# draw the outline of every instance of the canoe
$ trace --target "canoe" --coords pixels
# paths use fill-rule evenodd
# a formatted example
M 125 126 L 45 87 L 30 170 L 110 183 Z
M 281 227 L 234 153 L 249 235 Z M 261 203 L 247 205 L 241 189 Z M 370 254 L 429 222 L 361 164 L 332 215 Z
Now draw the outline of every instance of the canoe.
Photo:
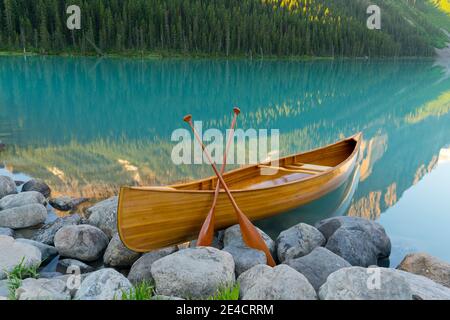
M 359 133 L 351 137 L 318 149 L 281 158 L 276 162 L 270 162 L 244 167 L 225 173 L 223 176 L 240 208 L 251 221 L 267 218 L 293 209 L 318 199 L 341 186 L 350 176 L 356 165 L 363 134 Z M 118 205 L 118 229 L 121 240 L 129 249 L 139 252 L 145 252 L 186 242 L 196 238 L 212 203 L 215 187 L 218 181 L 216 177 L 163 187 L 121 187 Z M 216 222 L 215 229 L 220 230 L 238 223 L 232 206 L 224 191 L 220 191 L 216 211 Z

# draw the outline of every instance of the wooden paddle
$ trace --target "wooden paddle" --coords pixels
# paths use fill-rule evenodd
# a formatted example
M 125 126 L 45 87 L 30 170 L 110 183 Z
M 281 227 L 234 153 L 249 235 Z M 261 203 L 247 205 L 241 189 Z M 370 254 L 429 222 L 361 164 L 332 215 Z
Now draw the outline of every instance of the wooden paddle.
M 237 215 L 238 220 L 244 242 L 250 247 L 259 250 L 263 251 L 266 255 L 268 265 L 273 267 L 277 265 L 276 264 L 267 246 L 262 237 L 255 227 L 239 208 L 232 194 L 219 171 L 202 141 L 202 140 L 195 128 L 193 124 L 191 115 L 187 115 L 184 119 L 190 126 L 197 140 L 200 144 L 217 177 L 225 191 Z
M 198 237 L 197 246 L 211 246 L 213 241 L 214 236 L 215 216 L 215 211 L 220 190 L 220 183 L 217 183 L 216 187 L 213 201 L 212 206 L 206 218 Z M 221 167 L 220 173 L 223 174 L 225 170 L 227 161 L 227 155 L 232 142 L 234 137 L 234 128 L 236 124 L 237 117 L 240 113 L 240 109 L 236 107 L 233 109 L 234 113 L 234 117 L 231 126 L 227 144 L 226 149 L 224 153 L 223 159 L 223 163 Z

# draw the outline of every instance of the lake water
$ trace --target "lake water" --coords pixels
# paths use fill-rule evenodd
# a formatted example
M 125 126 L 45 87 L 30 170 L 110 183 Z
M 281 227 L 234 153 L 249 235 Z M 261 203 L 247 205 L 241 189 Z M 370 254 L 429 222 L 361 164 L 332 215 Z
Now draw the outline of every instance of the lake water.
M 174 166 L 170 159 L 171 149 L 176 144 L 170 141 L 172 131 L 183 126 L 182 117 L 190 112 L 207 127 L 227 128 L 232 119 L 231 106 L 238 105 L 243 111 L 238 123 L 239 128 L 280 129 L 281 154 L 295 153 L 330 143 L 360 131 L 364 133 L 361 163 L 348 183 L 322 200 L 295 211 L 258 224 L 272 235 L 301 221 L 312 223 L 329 216 L 346 214 L 378 220 L 384 225 L 393 242 L 391 265 L 395 266 L 407 252 L 424 251 L 450 261 L 450 115 L 450 68 L 446 61 L 421 60 L 296 62 L 290 61 L 152 60 L 38 57 L 0 57 L 0 138 L 8 147 L 0 155 L 0 173 L 14 175 L 17 180 L 25 180 L 30 176 L 44 179 L 53 189 L 53 194 L 104 198 L 116 193 L 120 185 L 159 185 L 212 175 L 208 166 Z

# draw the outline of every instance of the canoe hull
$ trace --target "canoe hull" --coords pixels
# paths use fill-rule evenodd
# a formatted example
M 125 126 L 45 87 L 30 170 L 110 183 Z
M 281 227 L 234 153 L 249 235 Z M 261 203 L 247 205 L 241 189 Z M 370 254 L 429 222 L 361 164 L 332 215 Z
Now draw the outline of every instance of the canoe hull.
M 145 188 L 123 187 L 120 193 L 118 211 L 118 230 L 123 243 L 131 250 L 139 252 L 147 252 L 156 249 L 186 242 L 196 238 L 213 201 L 214 192 L 206 191 L 173 190 L 162 188 Z M 332 170 L 312 178 L 271 188 L 231 191 L 241 210 L 253 221 L 267 218 L 298 207 L 320 198 L 338 188 L 347 180 L 354 169 L 358 158 L 359 144 L 359 139 L 355 150 L 346 160 Z M 217 230 L 224 229 L 237 223 L 236 215 L 225 192 L 221 191 L 217 205 L 215 226 Z

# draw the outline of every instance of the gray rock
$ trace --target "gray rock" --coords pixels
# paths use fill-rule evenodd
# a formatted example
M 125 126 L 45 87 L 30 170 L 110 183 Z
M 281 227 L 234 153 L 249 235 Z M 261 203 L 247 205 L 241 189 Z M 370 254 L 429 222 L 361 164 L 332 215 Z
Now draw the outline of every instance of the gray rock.
M 393 269 L 379 268 L 374 268 L 350 267 L 341 269 L 331 274 L 328 278 L 326 283 L 319 289 L 319 296 L 321 300 L 413 300 L 413 292 L 407 281 Z
M 217 232 L 216 232 L 213 239 L 213 244 L 212 242 L 211 247 L 221 250 L 224 248 L 223 240 L 224 236 L 224 230 L 222 230 Z M 190 248 L 194 248 L 197 247 L 197 240 L 194 240 L 190 242 L 189 246 Z
M 235 271 L 237 276 L 246 271 L 259 264 L 266 264 L 267 260 L 266 256 L 264 252 L 246 247 L 228 246 L 223 249 L 223 251 L 229 252 L 233 257 L 235 264 Z
M 57 270 L 59 270 L 63 273 L 67 273 L 69 267 L 73 268 L 71 269 L 77 268 L 80 272 L 82 274 L 93 272 L 95 269 L 92 267 L 80 261 L 73 259 L 63 259 L 58 261 Z
M 67 196 L 61 196 L 63 197 L 54 198 L 49 200 L 50 205 L 54 208 L 61 211 L 70 211 L 74 209 L 79 205 L 82 203 L 86 202 L 89 200 L 86 198 L 74 198 Z
M 8 236 L 13 238 L 15 237 L 15 233 L 13 229 L 0 227 L 0 235 Z
M 237 247 L 247 247 L 242 237 L 241 231 L 239 225 L 235 225 L 230 227 L 225 230 L 224 237 L 223 241 L 224 247 L 232 246 Z M 258 231 L 261 235 L 271 253 L 274 258 L 276 253 L 275 246 L 275 242 L 266 234 L 261 230 L 257 228 Z
M 17 192 L 16 186 L 14 180 L 9 177 L 5 176 L 0 176 L 0 199 L 8 195 L 14 194 L 18 193 Z
M 103 260 L 106 266 L 117 267 L 128 267 L 132 266 L 135 261 L 139 258 L 141 254 L 133 251 L 127 248 L 122 242 L 120 238 L 118 233 L 116 233 L 110 242 L 105 252 Z
M 111 239 L 117 231 L 117 215 L 118 197 L 114 197 L 98 203 L 92 207 L 86 210 L 88 217 L 87 223 L 94 226 L 98 227 L 100 229 Z
M 38 266 L 41 262 L 41 252 L 35 247 L 28 244 L 18 242 L 14 239 L 10 237 L 6 236 L 0 236 L 0 280 L 5 279 L 6 277 L 6 272 L 10 272 L 14 267 L 18 265 L 23 261 L 23 265 L 27 267 Z
M 170 300 L 181 301 L 186 299 L 178 298 L 180 297 L 168 296 L 160 295 L 156 295 L 152 297 L 151 300 Z
M 0 297 L 2 296 L 6 297 L 10 295 L 9 294 L 8 280 L 0 280 Z
M 22 281 L 21 287 L 16 290 L 16 298 L 19 300 L 70 300 L 71 298 L 70 293 L 66 287 L 66 283 L 58 279 L 34 279 L 30 278 Z
M 14 194 L 3 197 L 0 201 L 0 210 L 3 210 L 33 204 L 47 205 L 47 201 L 41 193 L 34 191 L 26 192 Z
M 34 246 L 39 249 L 41 253 L 41 257 L 42 261 L 45 261 L 58 255 L 58 252 L 55 247 L 51 246 L 35 241 L 27 239 L 16 239 L 17 242 L 22 243 L 28 244 Z
M 399 270 L 395 270 L 402 276 L 409 285 L 413 293 L 414 299 L 427 300 L 450 300 L 450 289 L 427 278 L 426 277 Z
M 328 242 L 333 237 L 336 231 L 343 227 L 350 231 L 358 230 L 360 234 L 364 233 L 365 238 L 370 239 L 370 242 L 375 249 L 374 251 L 379 259 L 389 257 L 391 250 L 391 242 L 384 229 L 379 223 L 369 220 L 363 218 L 342 216 L 328 219 L 319 222 L 316 226 L 324 235 Z M 346 260 L 350 262 L 347 258 Z
M 301 223 L 281 233 L 278 237 L 276 241 L 278 258 L 280 262 L 304 256 L 312 252 L 315 248 L 325 244 L 326 240 L 320 231 L 313 227 L 303 223 Z
M 79 289 L 75 295 L 75 299 L 80 300 L 121 300 L 123 292 L 129 291 L 132 287 L 132 285 L 127 278 L 115 270 L 110 268 L 105 268 L 90 274 L 83 280 Z
M 351 267 L 349 263 L 342 258 L 323 247 L 318 247 L 309 254 L 303 257 L 286 261 L 285 263 L 305 276 L 317 292 L 318 292 L 320 288 L 326 281 L 329 275 L 342 268 Z
M 65 257 L 78 259 L 84 261 L 95 261 L 100 257 L 108 244 L 108 237 L 99 229 L 95 227 L 87 225 L 76 225 L 74 226 L 66 226 L 60 229 L 56 234 L 54 240 L 55 246 L 61 256 Z
M 59 272 L 39 272 L 39 278 L 45 279 L 49 279 L 58 278 L 65 275 Z
M 14 229 L 19 229 L 26 228 L 34 226 L 41 224 L 45 222 L 47 218 L 47 209 L 43 205 L 37 204 L 24 205 L 26 206 L 16 207 L 0 211 L 0 226 L 9 228 Z
M 36 179 L 32 179 L 24 184 L 22 187 L 22 192 L 32 191 L 36 191 L 41 193 L 45 198 L 49 198 L 51 193 L 51 189 L 50 188 L 44 181 Z
M 287 265 L 280 265 L 273 268 L 266 265 L 258 265 L 244 273 L 237 279 L 240 284 L 240 293 L 242 300 L 317 300 L 317 296 L 315 290 L 304 276 Z
M 32 238 L 33 240 L 49 245 L 54 245 L 54 237 L 57 232 L 64 226 L 77 225 L 81 223 L 81 217 L 77 214 L 70 216 L 59 218 L 52 222 L 41 227 Z
M 153 263 L 151 268 L 151 272 L 155 282 L 156 293 L 161 295 L 174 296 L 185 298 L 191 298 L 195 299 L 208 297 L 216 293 L 221 287 L 234 284 L 235 278 L 234 262 L 232 257 L 229 253 L 210 247 L 200 247 L 182 250 L 160 259 Z
M 414 253 L 406 256 L 397 268 L 401 270 L 405 271 L 419 275 L 424 276 L 450 289 L 450 264 L 444 261 L 425 253 Z
M 176 246 L 170 247 L 157 250 L 147 253 L 143 255 L 133 264 L 127 278 L 134 284 L 137 284 L 144 281 L 149 282 L 153 282 L 153 278 L 151 272 L 152 264 L 156 261 L 177 251 L 177 247 Z

